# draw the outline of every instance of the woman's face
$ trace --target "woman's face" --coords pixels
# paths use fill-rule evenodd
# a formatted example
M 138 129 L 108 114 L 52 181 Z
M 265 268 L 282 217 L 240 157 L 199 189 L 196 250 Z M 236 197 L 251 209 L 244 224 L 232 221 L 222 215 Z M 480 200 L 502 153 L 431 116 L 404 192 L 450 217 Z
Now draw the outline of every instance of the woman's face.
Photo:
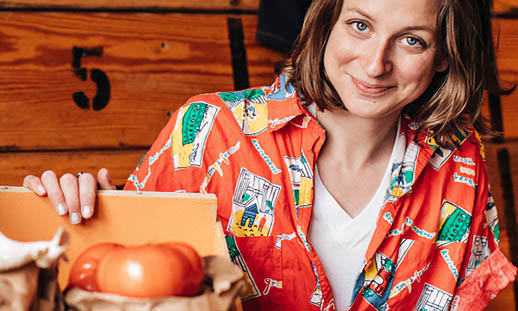
M 436 62 L 435 55 L 438 49 L 437 32 L 437 22 L 438 6 L 437 1 L 423 0 L 344 0 L 340 16 L 331 31 L 324 55 L 324 64 L 327 75 L 349 112 L 362 118 L 375 119 L 397 116 L 405 106 L 419 97 L 428 87 L 435 73 L 446 69 L 446 62 Z

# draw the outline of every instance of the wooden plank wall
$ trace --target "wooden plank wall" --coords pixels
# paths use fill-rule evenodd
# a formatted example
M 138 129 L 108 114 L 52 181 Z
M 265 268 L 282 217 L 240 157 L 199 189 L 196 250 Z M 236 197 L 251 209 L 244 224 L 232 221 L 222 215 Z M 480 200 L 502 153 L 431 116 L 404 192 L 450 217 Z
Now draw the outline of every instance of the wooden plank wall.
M 111 169 L 113 181 L 121 185 L 162 128 L 171 113 L 191 96 L 197 94 L 246 87 L 251 83 L 268 85 L 273 82 L 273 64 L 283 58 L 282 54 L 261 46 L 255 42 L 258 0 L 236 1 L 146 1 L 144 6 L 139 1 L 70 1 L 58 1 L 0 1 L 0 24 L 0 121 L 2 125 L 0 132 L 0 185 L 19 185 L 28 172 L 39 174 L 46 168 L 53 168 L 59 173 L 78 169 L 94 173 L 101 164 Z M 244 64 L 239 73 L 233 71 L 233 60 Z M 249 54 L 239 54 L 240 47 Z M 232 52 L 230 38 L 236 48 Z M 97 90 L 100 96 L 95 100 Z
M 500 245 L 507 257 L 511 259 L 514 264 L 518 266 L 518 234 L 517 230 L 518 174 L 518 90 L 511 95 L 504 97 L 490 97 L 489 107 L 487 107 L 486 114 L 491 120 L 493 126 L 503 132 L 503 137 L 487 142 L 486 147 L 487 163 L 492 192 L 499 212 L 500 226 L 502 230 Z M 514 0 L 496 0 L 494 7 L 496 15 L 493 21 L 493 25 L 498 65 L 502 80 L 512 83 L 518 83 L 518 2 Z M 516 280 L 512 285 L 508 286 L 503 293 L 491 302 L 487 310 L 518 310 L 517 300 L 518 296 L 518 284 Z
M 267 85 L 273 81 L 273 64 L 285 56 L 254 42 L 259 0 L 110 0 L 7 0 L 0 3 L 0 185 L 20 185 L 24 176 L 30 173 L 39 174 L 50 167 L 60 174 L 77 170 L 95 173 L 99 167 L 108 167 L 116 184 L 121 185 L 152 142 L 172 112 L 193 94 L 242 88 L 251 85 Z M 516 206 L 518 191 L 518 91 L 509 97 L 492 99 L 484 111 L 503 132 L 503 138 L 487 142 L 488 170 L 496 203 L 499 209 L 502 232 L 501 246 L 508 257 L 518 264 L 518 247 Z M 518 81 L 518 5 L 515 0 L 496 0 L 495 5 L 494 32 L 497 39 L 498 63 L 503 80 Z M 516 300 L 518 291 L 515 282 L 491 303 L 488 310 L 518 310 Z

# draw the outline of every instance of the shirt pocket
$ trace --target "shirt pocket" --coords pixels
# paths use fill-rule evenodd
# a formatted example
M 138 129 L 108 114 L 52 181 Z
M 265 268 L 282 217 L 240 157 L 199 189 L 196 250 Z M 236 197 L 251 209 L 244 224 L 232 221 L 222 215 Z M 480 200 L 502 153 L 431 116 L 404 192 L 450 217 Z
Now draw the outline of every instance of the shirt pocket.
M 276 247 L 277 236 L 269 237 L 246 237 L 226 236 L 226 240 L 230 256 L 232 261 L 241 268 L 245 275 L 247 286 L 246 291 L 242 298 L 246 310 L 264 309 L 273 310 L 278 307 L 280 311 L 283 292 L 282 253 L 281 249 Z
M 433 263 L 437 255 L 437 249 L 435 244 L 430 240 L 424 240 L 402 239 L 400 242 L 398 257 L 395 263 L 395 272 L 394 281 L 391 288 L 388 302 L 390 307 L 407 307 L 416 305 L 422 292 L 426 286 L 427 280 L 430 276 L 442 278 L 440 277 L 444 277 L 436 273 Z

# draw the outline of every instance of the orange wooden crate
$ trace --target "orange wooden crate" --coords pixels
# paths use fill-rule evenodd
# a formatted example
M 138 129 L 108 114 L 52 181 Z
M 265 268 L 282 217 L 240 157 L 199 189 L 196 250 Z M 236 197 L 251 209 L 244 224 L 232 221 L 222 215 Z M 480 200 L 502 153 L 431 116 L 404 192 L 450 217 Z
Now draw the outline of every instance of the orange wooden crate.
M 69 262 L 60 261 L 58 281 L 63 289 L 66 285 L 71 264 L 86 247 L 99 242 L 110 241 L 131 245 L 172 241 L 181 241 L 191 244 L 202 256 L 211 255 L 220 255 L 229 258 L 222 228 L 216 217 L 216 197 L 212 195 L 177 193 L 119 191 L 99 191 L 96 213 L 93 218 L 80 225 L 71 225 L 67 217 L 61 217 L 56 214 L 48 198 L 41 198 L 26 189 L 18 187 L 0 187 L 0 230 L 11 239 L 22 241 L 50 240 L 59 227 L 63 227 L 70 235 L 70 241 L 66 253 Z

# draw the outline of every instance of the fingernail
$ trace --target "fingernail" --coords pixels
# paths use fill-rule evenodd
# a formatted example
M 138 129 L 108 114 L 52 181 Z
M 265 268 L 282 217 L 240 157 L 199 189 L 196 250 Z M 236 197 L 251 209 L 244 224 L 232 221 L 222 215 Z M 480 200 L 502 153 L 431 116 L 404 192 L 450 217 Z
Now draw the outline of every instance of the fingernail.
M 37 189 L 38 194 L 40 195 L 44 195 L 45 193 L 45 188 L 44 190 L 43 186 L 38 186 Z
M 58 215 L 62 216 L 66 214 L 66 209 L 63 203 L 60 203 L 58 206 Z
M 81 218 L 79 213 L 72 213 L 70 216 L 70 220 L 71 224 L 77 224 L 81 222 Z
M 92 215 L 93 211 L 91 207 L 87 206 L 83 206 L 82 209 L 82 216 L 85 218 L 90 218 Z

